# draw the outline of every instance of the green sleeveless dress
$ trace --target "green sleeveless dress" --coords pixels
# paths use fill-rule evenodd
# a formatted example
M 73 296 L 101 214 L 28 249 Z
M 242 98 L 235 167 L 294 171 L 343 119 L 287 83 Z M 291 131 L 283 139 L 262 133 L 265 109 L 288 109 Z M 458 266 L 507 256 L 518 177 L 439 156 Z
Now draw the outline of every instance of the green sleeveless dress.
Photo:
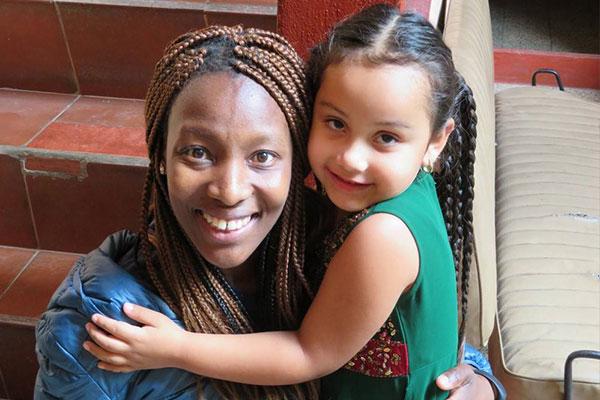
M 413 183 L 401 195 L 374 205 L 365 217 L 378 213 L 386 213 L 397 216 L 406 224 L 414 237 L 419 251 L 419 273 L 412 287 L 400 296 L 394 310 L 382 328 L 357 355 L 341 369 L 322 379 L 322 399 L 343 400 L 411 399 L 416 400 L 445 399 L 449 394 L 436 388 L 435 381 L 437 376 L 456 365 L 458 340 L 456 283 L 453 260 L 444 222 L 437 198 L 433 177 L 420 171 Z

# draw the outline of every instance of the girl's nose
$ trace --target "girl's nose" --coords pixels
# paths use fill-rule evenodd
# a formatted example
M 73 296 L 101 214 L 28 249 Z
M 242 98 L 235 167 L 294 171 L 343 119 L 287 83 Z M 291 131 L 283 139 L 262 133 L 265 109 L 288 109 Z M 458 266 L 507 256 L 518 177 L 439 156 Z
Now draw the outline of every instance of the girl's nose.
M 221 166 L 216 173 L 213 179 L 208 186 L 208 195 L 212 198 L 219 201 L 224 205 L 229 207 L 237 205 L 251 196 L 252 192 L 252 186 L 250 182 L 246 165 L 238 162 L 229 162 Z
M 353 143 L 338 155 L 338 161 L 340 165 L 346 172 L 351 173 L 359 173 L 363 172 L 368 168 L 368 164 L 367 151 L 361 143 Z

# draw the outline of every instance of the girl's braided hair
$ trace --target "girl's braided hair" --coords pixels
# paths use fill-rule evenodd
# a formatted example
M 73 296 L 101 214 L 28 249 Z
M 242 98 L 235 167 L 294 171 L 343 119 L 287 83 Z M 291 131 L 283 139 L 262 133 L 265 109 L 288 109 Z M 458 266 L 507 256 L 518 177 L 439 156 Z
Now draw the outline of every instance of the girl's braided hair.
M 157 64 L 147 93 L 145 109 L 146 137 L 150 162 L 143 192 L 141 238 L 140 249 L 148 276 L 158 293 L 181 318 L 189 331 L 209 333 L 248 333 L 257 330 L 284 330 L 297 328 L 313 293 L 304 275 L 305 235 L 303 180 L 308 168 L 306 157 L 306 134 L 309 122 L 303 63 L 289 43 L 277 34 L 257 29 L 244 29 L 240 27 L 213 26 L 206 29 L 189 32 L 174 40 L 167 48 L 163 57 Z M 252 321 L 238 298 L 219 269 L 203 260 L 179 224 L 170 205 L 166 177 L 160 173 L 167 136 L 167 123 L 170 109 L 177 96 L 191 80 L 200 75 L 223 71 L 246 76 L 261 85 L 277 103 L 286 117 L 293 145 L 292 177 L 289 195 L 281 215 L 270 236 L 262 245 L 263 264 L 257 267 L 258 304 L 263 313 L 260 326 Z M 212 384 L 226 399 L 298 399 L 317 398 L 317 385 L 313 383 L 283 387 L 263 387 L 213 380 Z M 199 397 L 203 397 L 203 381 L 199 383 Z M 206 93 L 205 96 L 215 96 L 219 93 Z
M 332 29 L 325 40 L 312 49 L 307 68 L 307 90 L 311 99 L 316 97 L 324 72 L 329 65 L 343 62 L 360 62 L 375 65 L 382 64 L 415 65 L 427 74 L 431 93 L 428 110 L 432 121 L 431 132 L 439 132 L 449 118 L 454 118 L 456 127 L 438 160 L 434 173 L 439 201 L 444 217 L 454 260 L 461 307 L 459 336 L 462 342 L 467 310 L 468 279 L 473 251 L 473 234 L 472 219 L 476 126 L 475 103 L 470 89 L 454 67 L 451 51 L 445 44 L 440 33 L 422 15 L 411 13 L 401 14 L 397 7 L 386 4 L 379 4 L 368 8 L 341 22 Z M 341 227 L 334 234 L 344 236 L 350 229 Z M 347 224 L 352 225 L 358 221 L 356 217 L 348 219 Z M 333 238 L 328 242 L 341 244 L 343 240 Z

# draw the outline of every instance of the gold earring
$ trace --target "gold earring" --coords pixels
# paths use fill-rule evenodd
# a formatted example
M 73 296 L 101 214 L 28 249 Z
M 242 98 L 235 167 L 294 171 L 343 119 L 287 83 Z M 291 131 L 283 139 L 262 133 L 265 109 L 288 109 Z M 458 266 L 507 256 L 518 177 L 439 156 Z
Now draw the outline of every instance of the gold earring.
M 162 162 L 159 166 L 159 174 L 161 175 L 165 175 L 165 167 L 163 163 Z
M 434 168 L 434 163 L 437 157 L 432 155 L 430 152 L 427 152 L 425 157 L 424 158 L 424 162 L 422 166 L 421 165 L 421 170 L 426 173 L 430 174 L 433 172 Z
M 426 173 L 431 174 L 433 171 L 433 166 L 429 158 L 421 167 L 422 171 Z

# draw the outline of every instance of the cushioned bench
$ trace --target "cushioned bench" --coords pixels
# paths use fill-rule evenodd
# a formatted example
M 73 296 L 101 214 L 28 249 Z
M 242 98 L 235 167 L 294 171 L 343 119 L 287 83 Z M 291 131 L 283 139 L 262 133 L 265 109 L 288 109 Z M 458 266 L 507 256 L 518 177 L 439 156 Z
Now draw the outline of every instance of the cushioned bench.
M 457 67 L 472 88 L 477 102 L 478 126 L 474 222 L 476 243 L 475 270 L 471 296 L 474 313 L 469 322 L 468 333 L 472 342 L 489 343 L 490 355 L 495 374 L 501 379 L 512 399 L 563 399 L 564 363 L 571 352 L 584 349 L 600 350 L 600 106 L 555 89 L 536 87 L 508 89 L 493 96 L 493 59 L 489 7 L 485 0 L 452 0 L 447 11 L 444 38 L 453 51 Z M 600 398 L 600 361 L 580 359 L 574 362 L 574 399 Z
M 527 394 L 536 393 L 536 398 L 549 399 L 560 398 L 566 357 L 573 351 L 587 349 L 600 350 L 600 105 L 582 100 L 567 93 L 539 87 L 507 89 L 496 96 L 496 139 L 497 143 L 496 204 L 498 291 L 497 318 L 499 331 L 495 337 L 496 365 L 506 384 L 521 398 Z M 575 398 L 588 399 L 600 397 L 600 360 L 582 360 L 574 362 Z

